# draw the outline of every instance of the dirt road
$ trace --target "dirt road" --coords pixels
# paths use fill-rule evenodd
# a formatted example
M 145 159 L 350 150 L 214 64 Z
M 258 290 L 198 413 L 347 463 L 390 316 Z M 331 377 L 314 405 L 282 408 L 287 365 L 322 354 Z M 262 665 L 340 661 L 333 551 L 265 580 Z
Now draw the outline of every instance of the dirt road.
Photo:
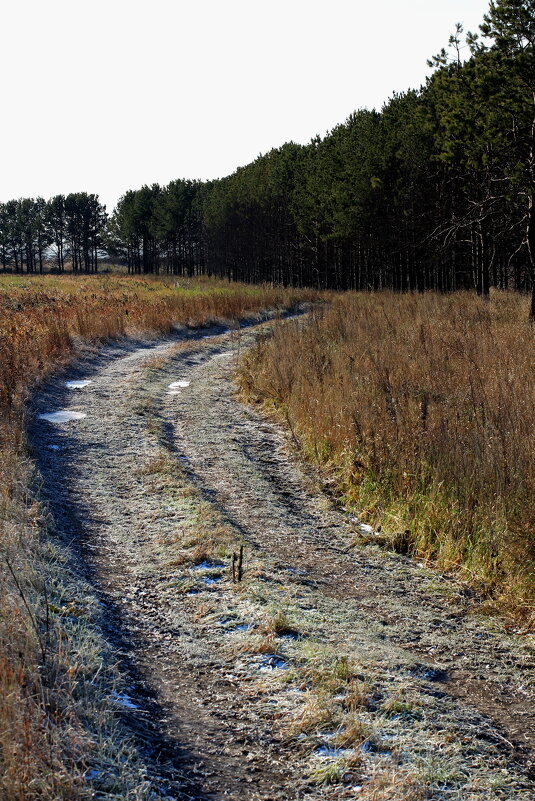
M 43 481 L 42 493 L 55 520 L 56 536 L 68 543 L 102 604 L 104 629 L 125 676 L 116 704 L 147 765 L 147 797 L 225 799 L 489 799 L 533 799 L 535 790 L 534 654 L 527 637 L 507 635 L 498 622 L 476 616 L 473 600 L 462 586 L 404 557 L 354 543 L 359 522 L 333 507 L 312 473 L 297 463 L 286 433 L 237 401 L 232 378 L 238 356 L 263 327 L 225 333 L 220 329 L 179 335 L 167 341 L 127 342 L 105 348 L 50 384 L 35 401 L 28 435 Z M 75 411 L 87 416 L 66 422 L 51 422 L 38 415 L 59 410 Z M 232 581 L 232 555 L 244 546 L 243 582 Z M 104 770 L 94 770 L 97 797 L 111 797 Z M 83 386 L 66 386 L 68 380 L 82 380 Z

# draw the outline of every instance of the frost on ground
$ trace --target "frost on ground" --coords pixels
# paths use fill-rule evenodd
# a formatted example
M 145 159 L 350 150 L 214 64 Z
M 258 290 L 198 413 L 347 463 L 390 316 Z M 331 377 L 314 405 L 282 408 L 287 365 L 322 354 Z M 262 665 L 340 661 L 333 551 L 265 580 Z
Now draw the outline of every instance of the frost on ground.
M 257 332 L 109 347 L 83 366 L 92 383 L 84 388 L 85 420 L 53 430 L 59 451 L 48 451 L 49 426 L 36 419 L 30 432 L 58 535 L 74 547 L 103 606 L 107 635 L 122 666 L 126 690 L 110 692 L 116 706 L 127 710 L 126 722 L 145 762 L 152 797 L 263 799 L 456 799 L 533 799 L 534 655 L 527 638 L 509 636 L 496 621 L 477 617 L 474 599 L 451 579 L 375 546 L 355 546 L 360 523 L 335 509 L 312 476 L 294 462 L 284 432 L 237 402 L 231 376 L 236 359 Z M 73 394 L 58 380 L 35 401 L 36 414 L 53 407 L 68 410 Z M 232 579 L 240 546 L 244 545 L 244 575 L 241 584 Z M 99 774 L 99 797 L 112 797 Z

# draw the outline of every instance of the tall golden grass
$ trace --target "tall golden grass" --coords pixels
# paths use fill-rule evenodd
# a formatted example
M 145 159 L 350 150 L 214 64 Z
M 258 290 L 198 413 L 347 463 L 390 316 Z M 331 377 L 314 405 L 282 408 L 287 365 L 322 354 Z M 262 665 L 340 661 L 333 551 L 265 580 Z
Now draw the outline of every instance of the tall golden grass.
M 383 293 L 338 295 L 329 307 L 316 309 L 309 321 L 292 321 L 277 329 L 271 339 L 259 343 L 242 364 L 241 383 L 250 396 L 283 413 L 307 456 L 327 472 L 342 503 L 356 510 L 361 518 L 382 529 L 382 538 L 444 568 L 457 570 L 484 594 L 488 602 L 532 627 L 535 623 L 534 597 L 535 533 L 535 329 L 528 322 L 528 300 L 515 294 L 495 293 L 488 302 L 470 294 L 415 296 Z
M 0 801 L 41 801 L 93 797 L 83 778 L 87 757 L 95 747 L 80 720 L 80 696 L 95 696 L 97 690 L 91 682 L 85 687 L 84 666 L 73 662 L 72 648 L 62 622 L 62 612 L 50 614 L 50 598 L 46 598 L 48 559 L 42 535 L 41 509 L 28 488 L 32 468 L 24 453 L 24 404 L 30 392 L 41 379 L 72 357 L 79 342 L 97 342 L 146 331 L 166 333 L 176 324 L 197 325 L 223 319 L 231 320 L 262 309 L 289 308 L 296 302 L 315 299 L 318 293 L 214 282 L 108 276 L 65 277 L 0 276 L 0 596 Z

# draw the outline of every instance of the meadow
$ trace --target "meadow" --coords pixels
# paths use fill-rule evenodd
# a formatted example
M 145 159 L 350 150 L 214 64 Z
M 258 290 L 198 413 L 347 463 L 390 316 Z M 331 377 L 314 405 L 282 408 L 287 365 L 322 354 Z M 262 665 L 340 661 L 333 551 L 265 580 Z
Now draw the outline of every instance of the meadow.
M 101 684 L 98 649 L 104 646 L 83 628 L 81 610 L 87 606 L 87 595 L 71 582 L 61 549 L 54 547 L 46 532 L 53 525 L 38 500 L 38 480 L 25 447 L 25 403 L 41 381 L 67 365 L 81 350 L 120 337 L 165 335 L 176 325 L 199 326 L 224 320 L 228 322 L 262 310 L 290 308 L 297 302 L 317 299 L 317 293 L 229 283 L 221 281 L 108 275 L 76 276 L 20 276 L 0 275 L 0 589 L 2 597 L 0 608 L 0 800 L 89 798 L 84 778 L 87 755 L 101 748 L 112 765 L 127 765 L 126 745 L 117 738 Z M 129 793 L 127 779 L 117 777 L 119 798 Z
M 416 295 L 378 293 L 337 295 L 329 306 L 316 309 L 308 320 L 290 321 L 245 355 L 240 379 L 243 392 L 285 421 L 303 453 L 320 468 L 331 491 L 345 508 L 354 512 L 373 530 L 362 537 L 458 574 L 492 608 L 529 630 L 534 627 L 535 551 L 535 383 L 534 328 L 528 321 L 528 301 L 519 294 L 494 292 L 489 301 L 468 293 Z

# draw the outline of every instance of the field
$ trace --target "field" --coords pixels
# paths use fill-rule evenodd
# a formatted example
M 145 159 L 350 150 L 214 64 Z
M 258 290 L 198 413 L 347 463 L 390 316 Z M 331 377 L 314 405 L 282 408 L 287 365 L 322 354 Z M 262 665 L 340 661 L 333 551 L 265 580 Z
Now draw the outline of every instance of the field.
M 67 364 L 78 351 L 115 338 L 166 334 L 176 324 L 195 326 L 223 320 L 230 321 L 264 309 L 288 308 L 299 300 L 313 300 L 318 293 L 289 291 L 206 280 L 144 279 L 111 275 L 78 277 L 66 276 L 0 276 L 0 585 L 3 600 L 0 613 L 0 799 L 69 798 L 80 791 L 83 757 L 95 747 L 83 732 L 79 717 L 87 716 L 87 704 L 79 700 L 86 691 L 65 627 L 72 609 L 48 598 L 47 580 L 53 584 L 57 578 L 46 576 L 51 564 L 61 563 L 61 555 L 52 553 L 50 544 L 43 535 L 48 521 L 36 500 L 33 471 L 25 450 L 24 416 L 25 402 L 41 380 Z M 103 726 L 102 710 L 95 709 L 96 727 Z M 90 690 L 97 708 L 97 685 Z M 61 611 L 51 619 L 51 609 Z
M 283 417 L 306 456 L 323 470 L 335 495 L 374 529 L 372 540 L 454 571 L 486 597 L 489 605 L 528 627 L 533 626 L 535 574 L 535 358 L 533 350 L 534 327 L 527 322 L 528 301 L 518 295 L 495 292 L 489 302 L 469 294 L 441 295 L 350 294 L 337 297 L 329 307 L 316 310 L 309 321 L 293 321 L 248 353 L 240 375 L 243 391 Z

